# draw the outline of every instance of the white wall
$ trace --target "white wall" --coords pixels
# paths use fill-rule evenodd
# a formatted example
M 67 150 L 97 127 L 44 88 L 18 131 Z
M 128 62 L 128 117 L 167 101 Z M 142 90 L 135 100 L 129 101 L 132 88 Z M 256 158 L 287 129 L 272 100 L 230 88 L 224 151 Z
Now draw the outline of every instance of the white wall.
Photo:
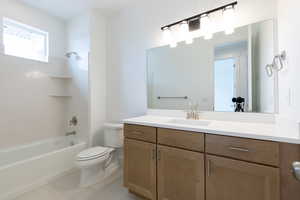
M 62 57 L 65 52 L 65 30 L 64 23 L 56 18 L 44 14 L 38 10 L 28 7 L 13 0 L 2 0 L 0 3 L 0 22 L 2 25 L 2 17 L 4 16 L 38 28 L 49 32 L 50 40 L 50 63 L 43 63 L 0 54 L 0 97 L 1 101 L 0 106 L 0 148 L 10 147 L 21 144 L 30 143 L 34 141 L 48 138 L 64 134 L 66 122 L 65 119 L 65 101 L 57 98 L 49 97 L 51 90 L 56 87 L 55 83 L 47 75 L 51 73 L 58 73 L 65 69 L 65 63 Z M 2 31 L 0 27 L 0 35 Z M 0 39 L 1 44 L 3 39 Z
M 72 116 L 77 116 L 80 124 L 76 127 L 69 127 L 69 131 L 77 130 L 80 136 L 90 141 L 90 145 L 101 145 L 103 142 L 103 125 L 106 120 L 106 19 L 102 16 L 100 11 L 96 9 L 88 11 L 89 12 L 72 20 L 68 21 L 68 52 L 76 51 L 80 57 L 80 59 L 73 58 L 69 59 L 69 65 L 71 74 L 73 78 L 71 89 L 72 98 L 69 102 L 68 109 L 68 119 L 72 119 Z
M 67 52 L 77 52 L 81 58 L 77 59 L 74 55 L 68 60 L 69 68 L 69 74 L 73 77 L 72 81 L 69 81 L 70 85 L 70 90 L 72 98 L 68 100 L 67 109 L 67 119 L 69 120 L 75 115 L 78 119 L 78 125 L 75 127 L 68 127 L 68 131 L 77 131 L 78 135 L 83 138 L 87 139 L 89 135 L 89 85 L 88 74 L 89 62 L 90 40 L 90 18 L 89 14 L 84 14 L 81 16 L 79 16 L 67 22 L 67 40 L 68 38 Z
M 90 95 L 90 109 L 89 107 L 90 115 L 90 139 L 93 139 L 93 145 L 102 145 L 103 139 L 103 125 L 106 120 L 106 111 L 107 113 L 106 104 L 106 70 L 107 66 L 106 61 L 106 47 L 107 49 L 106 36 L 107 30 L 106 17 L 102 16 L 100 11 L 95 9 L 90 12 L 90 36 L 91 40 L 90 59 L 89 73 Z
M 300 117 L 300 86 L 299 81 L 300 67 L 300 51 L 299 47 L 300 41 L 300 27 L 299 12 L 300 2 L 296 0 L 278 0 L 278 19 L 279 41 L 279 47 L 280 51 L 285 50 L 287 51 L 287 59 L 286 66 L 285 70 L 279 73 L 279 95 L 280 113 L 283 117 L 298 121 L 299 123 Z
M 145 1 L 138 3 L 134 6 L 122 12 L 117 16 L 111 19 L 109 23 L 108 38 L 108 69 L 107 76 L 108 84 L 107 89 L 108 93 L 107 97 L 108 115 L 108 119 L 113 120 L 118 120 L 129 117 L 145 114 L 147 109 L 146 72 L 146 50 L 150 48 L 163 45 L 160 27 L 164 25 L 218 6 L 232 1 L 215 1 L 213 4 L 211 0 L 198 1 L 200 0 L 166 0 L 162 1 L 156 0 L 152 1 Z M 275 17 L 277 12 L 276 0 L 244 0 L 239 2 L 237 17 L 238 20 L 236 24 L 240 26 Z

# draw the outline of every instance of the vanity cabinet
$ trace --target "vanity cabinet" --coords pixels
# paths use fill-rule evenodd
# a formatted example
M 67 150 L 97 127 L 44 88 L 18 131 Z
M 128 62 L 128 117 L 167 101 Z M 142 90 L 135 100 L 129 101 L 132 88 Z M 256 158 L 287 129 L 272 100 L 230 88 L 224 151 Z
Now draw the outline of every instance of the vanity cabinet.
M 124 157 L 125 155 L 124 164 L 124 182 L 126 187 L 130 189 L 130 191 L 151 200 L 155 200 L 157 195 L 156 188 L 156 146 L 155 144 L 129 139 L 125 139 L 124 144 Z
M 157 150 L 157 178 L 158 196 L 158 200 L 182 200 L 186 199 L 191 200 L 205 200 L 204 190 L 205 184 L 204 179 L 204 154 L 196 152 L 189 151 L 176 148 L 158 145 Z
M 204 152 L 204 134 L 178 130 L 168 129 L 158 128 L 157 131 L 157 139 L 158 144 L 163 145 L 179 148 L 185 149 L 188 150 L 200 152 Z
M 194 200 L 205 200 L 205 176 L 204 172 L 205 162 L 203 153 L 204 151 L 204 134 L 166 129 L 158 129 L 151 127 L 132 125 L 125 125 L 124 132 L 125 137 L 124 146 L 125 151 L 124 158 L 124 185 L 132 192 L 147 199 L 154 200 L 181 200 L 185 199 Z
M 280 190 L 279 185 L 279 169 L 277 168 L 261 165 L 215 156 L 208 155 L 206 158 L 206 200 L 279 200 L 280 195 L 279 192 Z
M 124 184 L 131 192 L 150 200 L 262 200 L 299 200 L 300 196 L 300 182 L 296 180 L 291 170 L 292 162 L 300 159 L 300 145 L 295 145 L 277 142 L 259 140 L 194 132 L 152 127 L 125 124 L 124 132 L 125 130 Z
M 127 124 L 129 125 L 125 125 L 124 130 L 124 134 L 125 138 L 135 139 L 138 140 L 152 143 L 156 143 L 157 138 L 156 133 L 156 128 L 152 127 L 135 125 L 131 125 Z
M 275 142 L 250 139 L 240 138 L 227 136 L 211 135 L 206 135 L 206 153 L 223 156 L 246 161 L 268 165 L 279 167 L 279 143 Z

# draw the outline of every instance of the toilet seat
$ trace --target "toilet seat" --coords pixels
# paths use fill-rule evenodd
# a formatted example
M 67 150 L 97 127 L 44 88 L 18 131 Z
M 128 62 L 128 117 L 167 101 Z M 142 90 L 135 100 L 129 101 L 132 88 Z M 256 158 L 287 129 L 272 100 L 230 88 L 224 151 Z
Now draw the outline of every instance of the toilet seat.
M 87 149 L 81 152 L 77 155 L 77 161 L 87 161 L 96 159 L 104 157 L 107 157 L 109 153 L 110 153 L 114 150 L 112 148 L 104 147 L 103 147 L 97 146 L 99 147 L 95 147 Z

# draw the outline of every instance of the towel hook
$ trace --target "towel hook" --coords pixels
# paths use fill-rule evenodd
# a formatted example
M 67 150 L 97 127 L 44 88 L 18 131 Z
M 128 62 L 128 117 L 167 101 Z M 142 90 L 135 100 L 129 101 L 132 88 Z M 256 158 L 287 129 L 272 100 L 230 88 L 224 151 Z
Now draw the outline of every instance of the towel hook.
M 266 65 L 266 72 L 269 77 L 272 77 L 274 73 L 274 70 L 278 71 L 278 72 L 282 70 L 284 67 L 284 61 L 286 60 L 287 54 L 286 56 L 286 51 L 283 51 L 281 54 L 277 55 L 274 56 L 272 64 L 270 64 Z

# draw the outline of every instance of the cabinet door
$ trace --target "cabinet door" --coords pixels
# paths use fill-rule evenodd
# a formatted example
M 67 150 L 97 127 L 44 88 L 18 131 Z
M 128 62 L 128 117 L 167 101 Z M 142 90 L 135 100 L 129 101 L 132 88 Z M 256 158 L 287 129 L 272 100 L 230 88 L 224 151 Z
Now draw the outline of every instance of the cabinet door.
M 280 191 L 279 182 L 279 169 L 271 167 L 239 161 L 213 156 L 207 156 L 206 161 L 206 190 L 207 200 L 279 200 L 279 189 Z
M 204 156 L 202 153 L 198 153 L 169 147 L 162 146 L 158 146 L 157 158 L 158 166 L 157 182 L 158 186 L 158 200 L 204 200 L 205 195 L 204 194 L 205 173 L 204 166 Z
M 136 194 L 144 197 L 151 200 L 156 200 L 156 145 L 154 144 L 133 140 L 129 139 L 125 139 L 124 146 L 124 185 L 132 192 Z

